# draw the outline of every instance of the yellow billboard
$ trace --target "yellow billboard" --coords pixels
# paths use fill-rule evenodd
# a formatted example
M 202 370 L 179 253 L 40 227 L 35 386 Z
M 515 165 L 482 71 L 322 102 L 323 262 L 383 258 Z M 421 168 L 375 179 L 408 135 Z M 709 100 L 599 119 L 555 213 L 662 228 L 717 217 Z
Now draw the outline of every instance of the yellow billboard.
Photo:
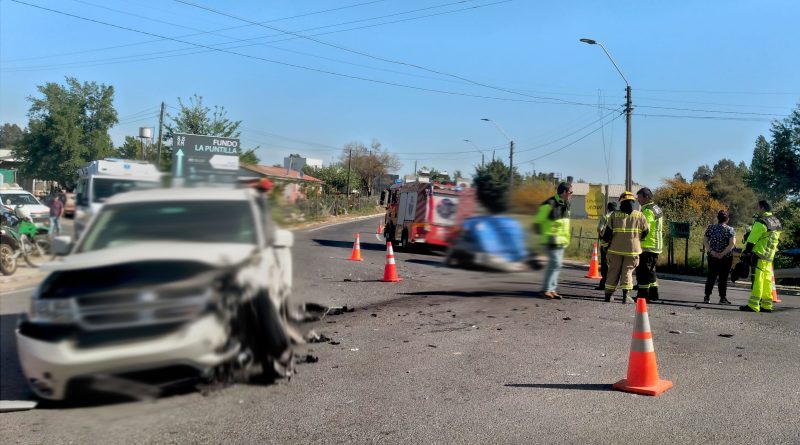
M 605 201 L 605 195 L 602 190 L 602 186 L 599 184 L 594 185 L 590 183 L 585 202 L 585 208 L 588 219 L 597 219 L 604 213 Z

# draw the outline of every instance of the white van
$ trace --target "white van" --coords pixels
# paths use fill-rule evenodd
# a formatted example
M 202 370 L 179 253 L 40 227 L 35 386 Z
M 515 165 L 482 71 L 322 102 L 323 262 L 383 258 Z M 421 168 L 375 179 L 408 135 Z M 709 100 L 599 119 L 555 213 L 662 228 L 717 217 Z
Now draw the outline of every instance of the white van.
M 102 206 L 104 201 L 113 195 L 135 189 L 145 189 L 160 187 L 162 175 L 154 165 L 144 161 L 110 158 L 93 161 L 78 170 L 79 177 L 76 188 L 76 207 L 74 223 L 75 235 L 79 237 L 92 215 L 96 214 Z

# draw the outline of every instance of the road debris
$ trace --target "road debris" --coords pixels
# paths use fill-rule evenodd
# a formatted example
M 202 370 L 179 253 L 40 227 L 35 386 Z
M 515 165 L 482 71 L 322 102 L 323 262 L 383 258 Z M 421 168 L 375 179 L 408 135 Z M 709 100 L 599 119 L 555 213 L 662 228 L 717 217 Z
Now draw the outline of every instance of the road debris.
M 329 343 L 329 344 L 334 345 L 338 345 L 342 344 L 340 342 L 331 340 Z
M 670 330 L 669 333 L 674 334 L 682 334 L 682 331 L 678 330 Z
M 433 348 L 438 348 L 438 346 L 432 344 L 428 344 L 427 346 Z
M 721 334 L 718 334 L 719 337 L 730 338 L 731 338 L 735 335 L 734 334 L 730 334 L 725 333 Z
M 318 357 L 311 354 L 304 354 L 306 355 L 301 355 L 295 356 L 295 363 L 297 364 L 308 363 L 316 363 L 320 360 L 319 359 Z
M 313 330 L 306 334 L 305 338 L 308 343 L 323 343 L 328 342 L 332 340 L 323 334 L 320 334 Z
M 568 321 L 572 320 L 571 317 L 564 317 L 563 319 L 564 321 Z

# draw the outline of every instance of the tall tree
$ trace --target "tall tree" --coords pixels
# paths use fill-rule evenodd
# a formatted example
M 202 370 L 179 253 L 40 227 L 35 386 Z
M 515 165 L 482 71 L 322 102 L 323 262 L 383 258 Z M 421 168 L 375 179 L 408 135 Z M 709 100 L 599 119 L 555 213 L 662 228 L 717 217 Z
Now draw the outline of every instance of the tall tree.
M 350 165 L 350 170 L 356 172 L 361 179 L 361 189 L 370 196 L 374 193 L 373 186 L 376 178 L 380 176 L 399 169 L 401 165 L 398 157 L 388 152 L 377 139 L 373 139 L 369 148 L 361 142 L 354 141 L 349 143 L 344 146 L 340 160 L 341 164 L 346 168 Z
M 203 104 L 203 97 L 195 94 L 188 99 L 188 103 L 184 103 L 182 99 L 178 98 L 179 107 L 177 115 L 167 114 L 168 121 L 165 125 L 164 142 L 171 140 L 174 134 L 179 133 L 215 136 L 230 138 L 239 138 L 241 120 L 235 121 L 228 118 L 227 112 L 223 106 L 214 105 L 213 109 Z M 260 161 L 254 152 L 260 147 L 248 149 L 237 148 L 237 153 L 240 157 L 240 162 L 244 164 L 256 164 Z M 170 165 L 171 160 L 171 147 L 168 147 L 163 155 L 162 164 Z
M 500 213 L 506 211 L 509 206 L 509 167 L 501 160 L 497 159 L 483 166 L 477 166 L 473 180 L 477 189 L 477 198 L 482 205 L 491 213 Z
M 303 167 L 303 172 L 318 179 L 324 181 L 323 190 L 326 194 L 341 194 L 346 193 L 348 189 L 347 185 L 348 177 L 347 167 L 340 164 L 335 164 L 325 167 L 313 167 L 307 165 Z M 355 172 L 351 170 L 350 175 L 350 191 L 358 191 L 362 185 L 361 177 Z
M 11 148 L 15 146 L 22 141 L 24 136 L 24 132 L 18 125 L 14 124 L 5 123 L 0 129 L 0 149 L 6 149 Z
M 123 145 L 117 149 L 117 156 L 126 159 L 140 159 L 142 150 L 142 143 L 134 137 L 130 136 L 126 136 Z
M 654 193 L 654 200 L 663 210 L 667 221 L 677 221 L 690 222 L 693 226 L 703 228 L 712 222 L 716 222 L 715 216 L 723 204 L 711 197 L 703 181 L 696 181 L 691 184 L 676 176 L 665 180 L 665 185 L 656 189 Z
M 36 87 L 42 96 L 27 98 L 32 103 L 29 112 L 28 132 L 23 139 L 13 150 L 14 156 L 21 161 L 20 169 L 23 175 L 48 180 L 54 180 L 70 188 L 74 184 L 77 174 L 77 169 L 87 162 L 114 154 L 114 148 L 108 131 L 117 121 L 117 113 L 113 106 L 114 87 L 92 82 L 80 82 L 75 78 L 67 77 L 64 85 L 49 83 Z
M 780 201 L 787 197 L 797 201 L 800 196 L 800 103 L 786 119 L 773 121 L 771 129 L 771 139 L 768 143 L 765 138 L 761 136 L 757 139 L 752 161 L 749 182 L 760 194 L 769 198 L 774 201 Z
M 722 159 L 714 166 L 710 176 L 706 182 L 706 186 L 711 197 L 719 201 L 729 211 L 732 225 L 751 221 L 754 204 L 757 200 L 755 193 L 745 182 L 748 174 L 748 167 L 743 163 L 737 165 L 730 159 Z

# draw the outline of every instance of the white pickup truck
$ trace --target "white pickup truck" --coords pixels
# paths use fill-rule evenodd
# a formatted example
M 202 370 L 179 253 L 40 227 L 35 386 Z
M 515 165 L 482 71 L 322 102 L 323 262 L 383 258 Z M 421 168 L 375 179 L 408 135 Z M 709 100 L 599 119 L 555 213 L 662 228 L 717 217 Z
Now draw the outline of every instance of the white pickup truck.
M 76 244 L 68 237 L 56 237 L 52 247 L 57 254 L 69 254 L 42 267 L 51 271 L 33 295 L 29 312 L 16 331 L 19 358 L 24 373 L 36 396 L 57 401 L 79 394 L 109 393 L 131 397 L 160 390 L 179 381 L 224 379 L 232 372 L 286 376 L 293 372 L 293 355 L 285 310 L 292 285 L 291 232 L 277 228 L 272 222 L 267 200 L 251 189 L 192 188 L 133 191 L 111 197 L 90 223 Z

